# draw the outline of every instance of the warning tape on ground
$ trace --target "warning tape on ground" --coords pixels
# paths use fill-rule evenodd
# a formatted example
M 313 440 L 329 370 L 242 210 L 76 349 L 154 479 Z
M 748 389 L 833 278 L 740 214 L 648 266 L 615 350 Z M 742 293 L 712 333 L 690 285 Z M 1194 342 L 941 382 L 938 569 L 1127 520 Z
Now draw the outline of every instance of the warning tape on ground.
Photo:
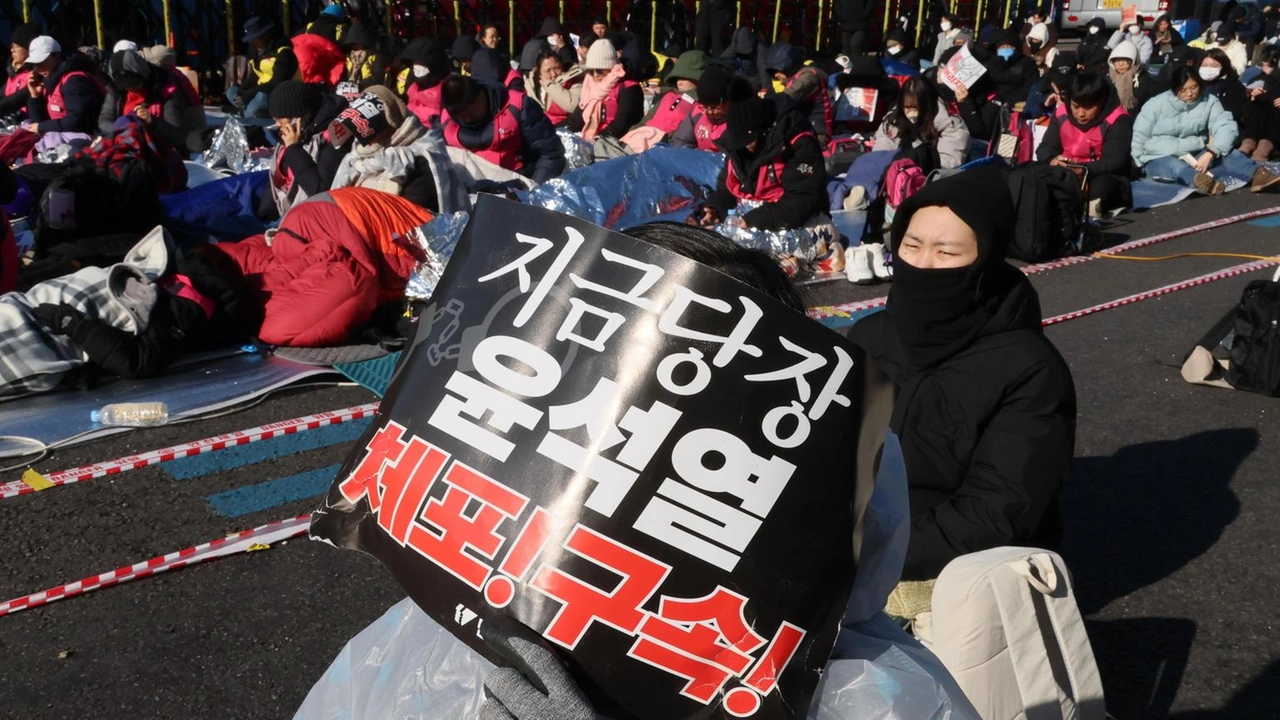
M 263 549 L 270 545 L 305 533 L 309 525 L 310 515 L 302 515 L 291 519 L 275 522 L 161 556 L 149 560 L 15 599 L 0 604 L 0 617 L 104 588 L 110 587 L 225 556 Z
M 35 483 L 20 479 L 0 485 L 0 499 L 9 498 L 112 475 L 173 460 L 207 453 L 313 429 L 370 417 L 376 413 L 378 406 L 377 402 L 272 423 L 179 445 L 154 450 L 137 455 L 61 471 L 48 475 L 40 476 L 41 482 Z
M 1158 243 L 1233 224 L 1280 213 L 1280 207 L 1262 209 L 1205 222 L 1192 226 L 1124 243 L 1107 249 L 1109 255 L 1150 246 Z M 880 307 L 886 303 L 887 295 L 876 298 L 831 306 L 820 306 L 808 309 L 809 316 L 819 320 L 832 317 L 846 317 L 859 312 Z M 1029 276 L 1060 268 L 1092 261 L 1098 258 L 1093 255 L 1079 255 L 1023 267 L 1023 272 Z

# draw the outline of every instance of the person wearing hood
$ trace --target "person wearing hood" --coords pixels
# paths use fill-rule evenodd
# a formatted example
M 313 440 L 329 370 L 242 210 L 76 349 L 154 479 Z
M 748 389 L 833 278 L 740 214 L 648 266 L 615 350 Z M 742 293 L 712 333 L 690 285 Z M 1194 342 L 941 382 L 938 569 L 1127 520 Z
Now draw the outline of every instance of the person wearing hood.
M 727 127 L 716 144 L 726 156 L 726 162 L 718 177 L 716 191 L 689 217 L 690 224 L 710 226 L 727 221 L 730 212 L 743 201 L 760 202 L 759 206 L 736 219 L 748 228 L 770 231 L 799 228 L 827 210 L 828 204 L 825 188 L 825 168 L 822 149 L 804 111 L 786 96 L 778 99 L 750 97 L 734 104 L 728 113 Z
M 546 17 L 534 39 L 542 40 L 550 50 L 559 56 L 564 67 L 571 67 L 578 63 L 579 58 L 577 52 L 569 40 L 569 35 L 559 20 L 554 17 Z
M 1126 40 L 1118 44 L 1110 53 L 1108 79 L 1123 107 L 1132 114 L 1136 114 L 1143 105 L 1158 92 L 1157 83 L 1152 79 L 1138 59 L 1138 50 L 1134 44 Z
M 447 79 L 442 86 L 442 98 L 445 110 L 442 120 L 444 139 L 449 146 L 466 150 L 500 167 L 524 175 L 539 184 L 560 175 L 565 165 L 563 146 L 551 124 L 536 101 L 522 93 L 481 78 L 455 76 Z
M 1134 120 L 1121 104 L 1104 78 L 1098 74 L 1083 72 L 1072 75 L 1067 81 L 1062 95 L 1066 100 L 1057 104 L 1046 132 L 1037 150 L 1037 160 L 1068 169 L 1087 182 L 1085 192 L 1089 216 L 1101 218 L 1111 211 L 1132 206 L 1130 179 L 1133 169 L 1130 153 Z
M 271 92 L 279 83 L 296 78 L 299 69 L 298 60 L 289 41 L 276 37 L 274 23 L 261 17 L 253 17 L 246 22 L 243 41 L 249 45 L 249 71 L 243 85 L 228 88 L 227 98 L 242 110 L 245 117 L 268 117 L 268 103 Z
M 503 59 L 499 52 L 486 47 L 480 47 L 472 56 L 470 67 L 470 76 L 479 80 L 483 80 L 506 87 L 516 91 L 524 91 L 524 79 L 517 70 L 513 69 L 507 61 Z
M 137 51 L 126 50 L 112 54 L 109 66 L 110 81 L 98 120 L 98 132 L 106 137 L 112 134 L 119 118 L 132 116 L 145 124 L 152 135 L 184 156 L 204 149 L 202 135 L 207 123 L 200 98 L 185 76 L 176 71 L 158 67 L 145 61 Z
M 42 33 L 37 23 L 26 23 L 15 28 L 11 34 L 10 57 L 11 61 L 6 67 L 6 79 L 0 104 L 0 117 L 25 111 L 29 97 L 28 88 L 28 80 L 32 72 L 28 64 L 29 50 L 31 42 Z
M 766 49 L 761 64 L 765 71 L 767 81 L 772 82 L 773 89 L 792 98 L 801 109 L 808 113 L 810 123 L 824 147 L 834 127 L 834 110 L 827 84 L 827 75 L 816 67 L 804 64 L 803 50 L 787 43 L 778 43 Z
M 984 74 L 973 82 L 972 87 L 961 84 L 954 90 L 945 83 L 939 81 L 936 85 L 939 97 L 949 105 L 954 103 L 955 112 L 964 123 L 969 132 L 971 142 L 986 143 L 992 138 L 1000 124 L 1000 104 L 989 100 L 995 92 L 995 87 L 988 73 Z M 958 48 L 951 48 L 940 58 L 944 64 L 950 60 Z
M 269 101 L 270 116 L 275 119 L 281 141 L 276 148 L 269 174 L 269 205 L 266 197 L 260 208 L 260 215 L 282 217 L 293 206 L 309 197 L 317 195 L 330 189 L 342 161 L 350 149 L 350 144 L 336 145 L 330 141 L 328 126 L 346 106 L 345 99 L 298 80 L 289 80 L 277 86 Z
M 694 48 L 710 55 L 717 56 L 724 52 L 729 45 L 736 18 L 736 3 L 732 0 L 702 0 L 695 17 L 695 39 Z
M 641 125 L 658 130 L 665 136 L 674 132 L 692 113 L 698 101 L 699 95 L 699 81 L 708 66 L 707 54 L 699 50 L 689 50 L 681 54 L 677 59 L 674 67 L 665 80 L 670 88 L 656 99 L 651 110 L 641 119 Z
M 734 104 L 745 100 L 755 95 L 755 91 L 745 78 L 735 76 L 727 69 L 719 65 L 710 65 L 702 73 L 698 81 L 698 100 L 692 112 L 687 116 L 670 136 L 670 142 L 674 147 L 694 148 L 709 152 L 721 152 L 717 142 L 726 130 L 728 114 Z
M 1042 75 L 1055 66 L 1055 62 L 1059 52 L 1056 46 L 1050 43 L 1049 27 L 1042 22 L 1031 26 L 1024 41 L 1023 53 L 1035 60 L 1038 69 Z
M 628 75 L 623 65 L 619 63 L 613 43 L 604 39 L 592 43 L 582 64 L 584 78 L 578 106 L 568 119 L 567 126 L 589 142 L 600 136 L 622 138 L 644 115 L 643 91 L 638 81 Z
M 747 78 L 754 78 L 758 76 L 759 70 L 757 63 L 759 41 L 754 31 L 747 27 L 739 27 L 734 31 L 729 46 L 718 56 L 722 60 L 728 61 L 735 72 Z
M 558 55 L 542 45 L 541 53 L 531 62 L 532 68 L 525 76 L 525 93 L 537 101 L 554 127 L 559 127 L 566 124 L 570 116 L 578 106 L 581 97 L 583 73 L 582 69 L 576 65 L 566 71 L 562 64 Z
M 1172 25 L 1169 14 L 1161 14 L 1155 21 L 1148 35 L 1153 47 L 1153 55 L 1157 64 L 1166 64 L 1174 49 L 1185 44 L 1183 37 Z
M 1048 8 L 1035 7 L 1030 11 L 1025 21 L 1019 28 L 1019 37 L 1025 42 L 1031 31 L 1037 25 L 1046 25 L 1048 33 L 1042 47 L 1056 47 L 1058 43 L 1058 30 L 1051 22 L 1051 14 Z
M 1135 119 L 1130 153 L 1148 178 L 1190 186 L 1202 194 L 1221 195 L 1226 188 L 1220 177 L 1224 172 L 1252 183 L 1256 192 L 1273 183 L 1270 174 L 1242 153 L 1233 150 L 1239 132 L 1236 121 L 1217 98 L 1205 92 L 1205 85 L 1196 68 L 1183 66 L 1176 69 L 1172 75 L 1173 89 L 1156 96 L 1145 104 Z
M 346 55 L 344 81 L 355 84 L 361 91 L 371 86 L 384 84 L 387 76 L 386 62 L 377 51 L 378 42 L 374 30 L 364 23 L 355 22 L 343 34 L 339 46 Z
M 335 0 L 327 5 L 316 19 L 305 26 L 304 32 L 312 33 L 320 35 L 335 43 L 342 43 L 345 34 L 349 26 L 349 18 L 343 5 Z
M 459 73 L 465 75 L 470 74 L 470 65 L 473 57 L 480 48 L 479 44 L 472 35 L 461 35 L 455 39 L 451 47 L 450 56 Z
M 1108 62 L 1111 50 L 1107 45 L 1110 37 L 1102 31 L 1105 30 L 1105 21 L 1101 18 L 1096 17 L 1089 21 L 1085 28 L 1076 50 L 1077 61 L 1080 68 L 1087 71 L 1106 75 Z
M 97 133 L 97 121 L 105 96 L 105 89 L 97 77 L 98 69 L 92 61 L 77 52 L 64 57 L 61 47 L 51 36 L 39 36 L 31 41 L 28 63 L 33 69 L 28 81 L 27 123 L 32 132 L 41 135 L 50 132 L 83 133 L 92 136 Z
M 937 153 L 937 168 L 954 169 L 964 164 L 969 153 L 970 134 L 962 119 L 949 113 L 945 104 L 938 96 L 933 85 L 923 78 L 916 75 L 904 83 L 899 104 L 889 112 L 875 135 L 872 151 L 892 150 L 907 151 L 924 147 L 931 155 Z
M 899 206 L 889 233 L 893 247 L 893 282 L 885 309 L 854 324 L 848 334 L 892 379 L 898 390 L 890 424 L 901 443 L 910 497 L 911 532 L 900 586 L 890 598 L 889 614 L 910 619 L 929 609 L 932 584 L 947 563 L 965 554 L 1015 544 L 1056 550 L 1062 532 L 1057 500 L 1070 475 L 1075 444 L 1076 398 L 1070 368 L 1044 332 L 1038 295 L 1024 274 L 1004 260 L 1014 230 L 1015 208 L 1004 177 L 997 169 L 980 168 L 929 183 Z
M 443 110 L 440 85 L 450 73 L 449 59 L 443 48 L 435 38 L 431 37 L 415 38 L 407 44 L 400 54 L 401 60 L 409 65 L 410 75 L 406 84 L 407 107 L 424 126 L 429 127 L 436 125 Z
M 1149 66 L 1154 49 L 1151 39 L 1143 30 L 1143 21 L 1140 13 L 1135 22 L 1116 30 L 1108 40 L 1107 47 L 1113 50 L 1123 42 L 1131 42 L 1137 50 L 1137 60 L 1143 66 Z
M 913 48 L 906 32 L 900 26 L 896 25 L 885 35 L 883 58 L 903 64 L 914 70 L 919 70 L 920 58 L 919 52 Z
M 939 18 L 939 31 L 935 45 L 932 63 L 935 67 L 939 64 L 942 54 L 955 45 L 955 39 L 962 30 L 960 18 L 953 13 L 945 12 Z
M 1034 59 L 1019 52 L 1021 42 L 1014 32 L 1006 32 L 995 42 L 995 57 L 989 58 L 985 64 L 995 86 L 996 97 L 1004 104 L 1009 105 L 1025 102 L 1032 87 L 1040 78 L 1039 70 Z
M 864 54 L 868 45 L 873 16 L 876 8 L 875 0 L 837 0 L 834 4 L 834 15 L 840 30 L 841 47 L 844 53 L 851 58 Z

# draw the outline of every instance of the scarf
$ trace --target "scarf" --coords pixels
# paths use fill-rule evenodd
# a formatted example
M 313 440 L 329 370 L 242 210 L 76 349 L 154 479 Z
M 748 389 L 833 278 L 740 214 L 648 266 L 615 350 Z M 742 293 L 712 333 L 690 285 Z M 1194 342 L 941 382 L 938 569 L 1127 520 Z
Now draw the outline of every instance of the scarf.
M 583 110 L 584 126 L 581 135 L 584 140 L 589 141 L 594 140 L 599 131 L 600 116 L 603 103 L 614 89 L 623 79 L 625 75 L 625 70 L 621 64 L 615 64 L 603 80 L 599 80 L 589 73 L 585 77 L 578 107 Z
M 1136 75 L 1140 67 L 1135 62 L 1127 73 L 1119 73 L 1112 65 L 1109 69 L 1109 75 L 1121 104 L 1128 112 L 1133 112 L 1138 104 L 1134 92 Z

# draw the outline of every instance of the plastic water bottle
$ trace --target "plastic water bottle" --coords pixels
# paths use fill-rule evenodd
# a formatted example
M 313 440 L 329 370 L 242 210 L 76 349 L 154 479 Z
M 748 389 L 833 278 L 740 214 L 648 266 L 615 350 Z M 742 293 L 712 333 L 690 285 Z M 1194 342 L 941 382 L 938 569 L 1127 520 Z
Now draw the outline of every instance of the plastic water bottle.
M 162 402 L 139 402 L 137 403 L 122 403 L 108 404 L 99 410 L 91 411 L 91 421 L 106 426 L 144 427 L 165 425 L 168 420 L 168 406 Z

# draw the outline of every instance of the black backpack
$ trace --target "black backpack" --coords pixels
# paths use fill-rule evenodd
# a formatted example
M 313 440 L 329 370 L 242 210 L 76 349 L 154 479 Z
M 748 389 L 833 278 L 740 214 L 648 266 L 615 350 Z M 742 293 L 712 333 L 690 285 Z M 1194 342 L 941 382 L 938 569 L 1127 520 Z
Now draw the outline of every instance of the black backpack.
M 1070 170 L 1041 163 L 1030 163 L 1005 170 L 1016 211 L 1015 232 L 1007 252 L 1009 257 L 1027 262 L 1038 262 L 1061 257 L 1075 247 L 1082 227 L 1084 211 L 1084 201 L 1079 181 Z
M 1247 285 L 1238 304 L 1221 319 L 1199 342 L 1196 352 L 1207 350 L 1221 360 L 1228 360 L 1223 378 L 1234 389 L 1253 392 L 1273 397 L 1280 397 L 1280 283 L 1275 278 L 1268 280 L 1254 280 Z

